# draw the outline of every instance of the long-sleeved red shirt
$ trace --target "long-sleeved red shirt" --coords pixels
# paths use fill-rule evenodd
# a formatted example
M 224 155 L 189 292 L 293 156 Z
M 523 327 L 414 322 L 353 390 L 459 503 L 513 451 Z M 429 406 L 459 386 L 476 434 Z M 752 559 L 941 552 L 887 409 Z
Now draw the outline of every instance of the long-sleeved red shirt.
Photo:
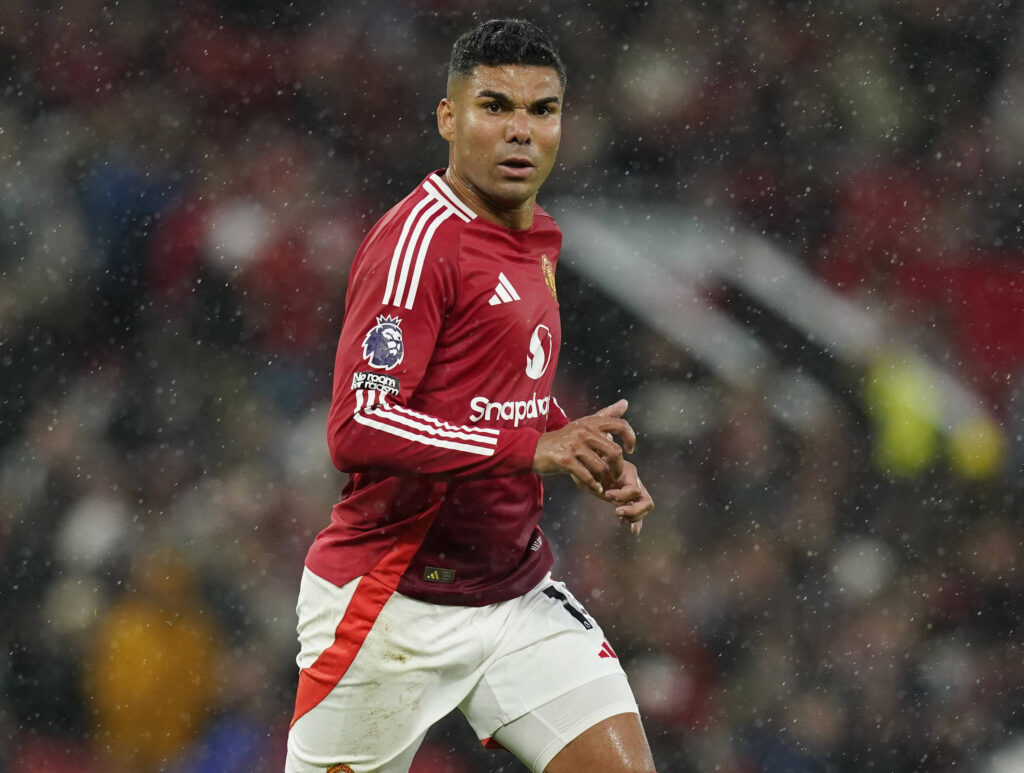
M 335 367 L 333 400 L 328 423 L 328 443 L 335 466 L 352 475 L 328 527 L 316 537 L 305 563 L 317 575 L 340 585 L 370 572 L 391 577 L 399 593 L 440 604 L 483 605 L 519 596 L 541 580 L 552 564 L 552 555 L 539 527 L 543 489 L 531 465 L 539 436 L 569 421 L 550 394 L 560 347 L 560 323 L 553 276 L 562 238 L 555 221 L 537 206 L 531 229 L 511 230 L 477 217 L 434 172 L 376 224 L 360 247 L 352 267 Z

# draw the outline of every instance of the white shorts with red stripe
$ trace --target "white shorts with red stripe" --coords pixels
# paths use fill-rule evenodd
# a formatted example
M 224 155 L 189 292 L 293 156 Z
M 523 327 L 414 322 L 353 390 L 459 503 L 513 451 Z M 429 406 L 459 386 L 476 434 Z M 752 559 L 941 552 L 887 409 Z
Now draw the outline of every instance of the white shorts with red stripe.
M 637 706 L 616 655 L 601 630 L 562 583 L 547 578 L 520 598 L 482 607 L 444 606 L 419 601 L 388 590 L 368 575 L 339 588 L 306 569 L 298 601 L 300 678 L 295 713 L 289 734 L 286 773 L 323 773 L 330 769 L 380 773 L 406 773 L 429 727 L 458 706 L 485 745 L 504 746 L 535 771 L 541 771 L 562 748 L 586 729 L 614 715 L 637 712 Z

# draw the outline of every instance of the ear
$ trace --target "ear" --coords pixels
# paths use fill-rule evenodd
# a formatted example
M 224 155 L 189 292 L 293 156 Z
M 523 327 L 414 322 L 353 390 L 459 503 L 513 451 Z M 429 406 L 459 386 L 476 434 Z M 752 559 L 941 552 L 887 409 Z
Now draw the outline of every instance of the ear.
M 449 142 L 454 142 L 455 113 L 453 100 L 445 96 L 440 102 L 437 109 L 437 115 L 438 131 L 442 138 Z

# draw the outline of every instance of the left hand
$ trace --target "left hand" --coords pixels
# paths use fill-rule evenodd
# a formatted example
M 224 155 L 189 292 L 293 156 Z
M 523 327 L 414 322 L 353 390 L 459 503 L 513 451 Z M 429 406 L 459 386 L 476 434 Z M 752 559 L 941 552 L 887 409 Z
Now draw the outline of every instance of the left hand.
M 632 534 L 638 535 L 642 528 L 642 520 L 654 507 L 653 500 L 646 488 L 639 479 L 636 467 L 631 462 L 623 461 L 623 473 L 618 479 L 602 481 L 603 493 L 599 495 L 590 488 L 576 481 L 579 487 L 606 501 L 616 505 L 616 512 L 623 526 L 629 522 Z

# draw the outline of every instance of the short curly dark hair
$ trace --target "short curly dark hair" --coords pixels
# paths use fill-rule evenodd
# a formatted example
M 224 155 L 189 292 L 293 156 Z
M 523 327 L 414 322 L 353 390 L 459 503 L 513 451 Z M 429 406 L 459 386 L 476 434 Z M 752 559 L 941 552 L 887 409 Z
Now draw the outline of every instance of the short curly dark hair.
M 454 43 L 449 61 L 448 74 L 449 85 L 455 77 L 469 76 L 478 65 L 492 66 L 514 64 L 552 67 L 556 71 L 563 89 L 566 83 L 566 75 L 561 59 L 545 33 L 531 22 L 521 19 L 491 19 L 462 34 Z

